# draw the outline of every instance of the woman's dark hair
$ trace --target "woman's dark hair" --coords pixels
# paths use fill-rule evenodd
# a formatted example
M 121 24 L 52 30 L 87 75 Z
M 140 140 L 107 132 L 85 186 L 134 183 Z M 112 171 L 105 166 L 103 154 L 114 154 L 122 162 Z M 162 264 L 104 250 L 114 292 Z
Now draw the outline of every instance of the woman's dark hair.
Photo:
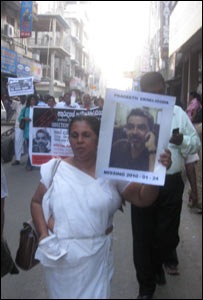
M 197 92 L 193 91 L 191 93 L 190 91 L 190 96 L 197 99 L 200 103 L 202 102 L 201 99 L 200 93 L 199 95 Z
M 27 97 L 26 106 L 27 107 L 31 106 L 30 105 L 31 99 L 34 98 L 36 102 L 36 106 L 38 103 L 38 99 L 36 95 L 32 94 L 33 95 L 30 95 Z
M 97 137 L 99 137 L 100 123 L 100 122 L 96 117 L 90 116 L 78 116 L 74 117 L 71 121 L 69 125 L 69 134 L 70 136 L 71 129 L 74 123 L 77 122 L 85 121 L 90 127 L 93 130 Z

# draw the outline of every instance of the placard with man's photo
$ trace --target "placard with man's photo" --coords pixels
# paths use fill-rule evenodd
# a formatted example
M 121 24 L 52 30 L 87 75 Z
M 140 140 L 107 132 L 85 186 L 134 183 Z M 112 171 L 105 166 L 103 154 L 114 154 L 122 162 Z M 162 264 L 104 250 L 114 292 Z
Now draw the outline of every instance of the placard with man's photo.
M 173 110 L 175 102 L 175 97 L 151 94 L 132 91 L 124 91 L 111 89 L 107 89 L 101 122 L 96 171 L 98 176 L 115 179 L 132 181 L 149 184 L 160 185 L 164 184 L 166 171 L 164 166 L 159 163 L 159 156 L 167 147 L 169 141 Z
M 59 157 L 64 158 L 72 156 L 73 154 L 69 141 L 69 136 L 68 132 L 69 124 L 72 119 L 77 116 L 84 115 L 88 115 L 96 117 L 100 120 L 102 112 L 99 108 L 95 108 L 90 110 L 81 109 L 65 108 L 58 108 L 56 107 L 52 108 L 45 106 L 35 106 L 31 112 L 30 118 L 31 120 L 29 130 L 30 130 L 29 149 L 29 153 L 31 160 L 32 166 L 39 166 L 44 163 L 55 157 Z

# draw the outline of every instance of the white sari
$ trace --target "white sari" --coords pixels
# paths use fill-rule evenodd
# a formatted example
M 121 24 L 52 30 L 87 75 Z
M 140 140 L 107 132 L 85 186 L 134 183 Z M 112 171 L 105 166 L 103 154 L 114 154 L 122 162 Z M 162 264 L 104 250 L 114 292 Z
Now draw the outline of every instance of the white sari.
M 49 298 L 54 299 L 107 299 L 110 295 L 110 283 L 113 273 L 112 246 L 112 234 L 105 235 L 105 232 L 112 224 L 114 214 L 121 205 L 121 200 L 120 193 L 128 183 L 111 181 L 106 179 L 101 178 L 95 179 L 62 160 L 53 179 L 53 185 L 51 189 L 51 194 L 48 198 L 48 206 L 55 219 L 54 233 L 40 242 L 36 255 L 44 267 L 47 287 Z M 41 167 L 41 182 L 47 187 L 49 186 L 51 171 L 55 160 L 53 159 Z M 45 216 L 47 208 L 44 205 L 44 210 Z

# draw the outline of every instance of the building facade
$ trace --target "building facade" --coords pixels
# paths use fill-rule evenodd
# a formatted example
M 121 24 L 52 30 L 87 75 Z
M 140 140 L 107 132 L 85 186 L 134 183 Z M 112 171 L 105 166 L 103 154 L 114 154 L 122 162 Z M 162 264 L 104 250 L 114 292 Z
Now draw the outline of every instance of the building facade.
M 62 96 L 67 91 L 75 95 L 77 99 L 81 99 L 82 93 L 90 93 L 92 85 L 90 85 L 92 74 L 92 67 L 89 49 L 88 46 L 88 26 L 89 18 L 88 14 L 89 6 L 89 1 L 52 1 L 48 3 L 46 10 L 43 9 L 43 14 L 38 15 L 39 21 L 36 25 L 34 34 L 29 46 L 29 49 L 34 49 L 38 56 L 43 66 L 43 75 L 41 83 L 37 87 L 41 93 L 48 93 L 53 95 L 56 97 Z M 43 4 L 39 2 L 39 12 L 42 12 L 40 6 Z M 47 25 L 43 25 L 45 22 L 45 18 Z
M 1 4 L 1 58 L 2 92 L 6 91 L 6 86 L 7 78 L 12 76 L 17 77 L 30 76 L 34 76 L 36 92 L 41 95 L 50 94 L 57 98 L 64 95 L 65 92 L 72 92 L 77 98 L 81 98 L 83 93 L 89 93 L 94 94 L 95 88 L 99 90 L 99 77 L 100 75 L 92 62 L 88 45 L 89 1 L 49 1 L 44 12 L 39 7 L 45 3 L 35 1 L 31 1 L 33 9 L 32 32 L 31 37 L 23 38 L 20 37 L 20 19 L 21 1 L 2 1 Z M 91 81 L 94 77 L 94 82 Z
M 189 100 L 189 95 L 191 91 L 195 91 L 202 95 L 202 1 L 151 1 L 150 33 L 149 34 L 150 53 L 149 60 L 150 60 L 151 70 L 161 71 L 167 83 L 168 89 L 168 94 L 176 96 L 177 104 L 182 106 L 185 110 Z
M 52 14 L 39 14 L 38 19 L 34 26 L 32 34 L 32 38 L 29 39 L 29 48 L 39 60 L 42 67 L 42 79 L 36 86 L 38 93 L 44 95 L 49 94 L 57 98 L 58 97 L 65 93 L 66 89 L 65 79 L 68 72 L 68 69 L 70 57 L 70 48 L 68 40 L 68 34 L 67 32 L 70 28 L 70 26 L 64 18 L 59 14 L 50 13 Z
M 1 1 L 1 95 L 5 94 L 7 89 L 6 87 L 7 83 L 8 77 L 22 77 L 33 76 L 35 82 L 41 81 L 41 66 L 37 60 L 33 58 L 33 54 L 30 50 L 28 46 L 29 38 L 20 38 L 20 14 L 21 6 L 20 1 Z M 37 13 L 38 13 L 36 0 L 32 4 L 33 20 L 37 22 Z
M 168 78 L 169 88 L 172 93 L 176 93 L 184 109 L 186 108 L 189 101 L 189 95 L 191 91 L 195 91 L 202 95 L 202 1 L 177 1 L 176 5 L 172 11 L 170 17 L 170 26 L 169 30 L 170 34 L 169 45 L 169 69 L 171 66 L 173 77 L 170 79 L 170 72 Z

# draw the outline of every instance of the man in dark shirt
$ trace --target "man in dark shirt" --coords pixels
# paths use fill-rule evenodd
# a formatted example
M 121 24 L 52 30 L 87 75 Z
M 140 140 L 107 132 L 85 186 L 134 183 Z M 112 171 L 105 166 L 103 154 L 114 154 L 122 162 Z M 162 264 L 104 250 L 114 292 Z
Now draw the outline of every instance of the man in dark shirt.
M 127 118 L 127 123 L 125 128 L 126 138 L 120 139 L 113 143 L 111 153 L 109 166 L 111 167 L 122 168 L 126 169 L 148 171 L 153 171 L 154 167 L 155 157 L 156 153 L 156 149 L 155 136 L 153 132 L 154 122 L 153 116 L 146 110 L 138 108 L 136 109 L 132 109 Z

